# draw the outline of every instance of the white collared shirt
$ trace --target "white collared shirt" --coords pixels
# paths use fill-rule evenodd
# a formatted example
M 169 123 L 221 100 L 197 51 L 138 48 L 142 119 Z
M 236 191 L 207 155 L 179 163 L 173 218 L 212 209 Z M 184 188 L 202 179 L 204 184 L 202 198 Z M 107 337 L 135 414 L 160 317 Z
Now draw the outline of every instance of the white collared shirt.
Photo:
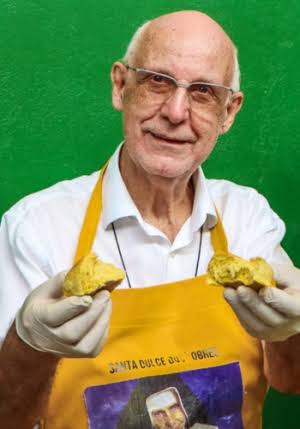
M 292 263 L 280 245 L 285 229 L 283 222 L 270 208 L 266 199 L 251 188 L 237 185 L 226 180 L 207 180 L 200 167 L 193 177 L 195 189 L 193 210 L 190 218 L 183 225 L 173 243 L 158 229 L 144 221 L 129 194 L 120 174 L 118 161 L 120 146 L 111 159 L 104 177 L 103 190 L 103 211 L 94 243 L 93 249 L 101 259 L 123 268 L 112 227 L 113 221 L 122 255 L 132 287 L 146 287 L 193 277 L 195 273 L 202 229 L 201 251 L 197 275 L 205 273 L 213 251 L 210 239 L 210 230 L 216 223 L 215 206 L 221 218 L 227 237 L 230 251 L 245 258 L 260 256 L 272 263 Z M 49 188 L 26 197 L 21 200 L 3 216 L 0 231 L 0 343 L 5 335 L 18 309 L 27 295 L 31 290 L 59 272 L 71 268 L 78 239 L 89 198 L 98 178 L 98 171 L 88 176 L 83 176 L 73 180 L 60 182 Z M 128 288 L 128 283 L 126 278 L 118 288 Z

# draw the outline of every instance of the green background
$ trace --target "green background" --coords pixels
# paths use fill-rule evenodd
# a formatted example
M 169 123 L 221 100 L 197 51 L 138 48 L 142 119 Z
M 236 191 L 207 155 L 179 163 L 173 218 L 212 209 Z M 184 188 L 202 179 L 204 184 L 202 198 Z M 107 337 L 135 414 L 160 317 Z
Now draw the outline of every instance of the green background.
M 208 177 L 224 178 L 255 187 L 267 197 L 273 207 L 287 224 L 287 231 L 284 246 L 296 264 L 300 267 L 300 232 L 298 226 L 300 211 L 298 187 L 300 176 L 300 148 L 298 135 L 300 99 L 299 64 L 299 43 L 300 1 L 292 0 L 287 2 L 272 0 L 210 0 L 204 1 L 164 0 L 84 0 L 28 1 L 2 0 L 0 7 L 0 86 L 1 90 L 0 107 L 0 215 L 23 196 L 50 185 L 60 180 L 92 172 L 100 167 L 122 138 L 120 117 L 111 107 L 109 72 L 111 63 L 122 56 L 132 32 L 141 23 L 159 14 L 180 9 L 197 9 L 209 13 L 227 30 L 239 48 L 245 104 L 231 132 L 220 139 L 216 150 L 204 167 Z M 264 429 L 300 428 L 300 396 L 279 394 L 271 389 L 266 402 L 264 421 Z

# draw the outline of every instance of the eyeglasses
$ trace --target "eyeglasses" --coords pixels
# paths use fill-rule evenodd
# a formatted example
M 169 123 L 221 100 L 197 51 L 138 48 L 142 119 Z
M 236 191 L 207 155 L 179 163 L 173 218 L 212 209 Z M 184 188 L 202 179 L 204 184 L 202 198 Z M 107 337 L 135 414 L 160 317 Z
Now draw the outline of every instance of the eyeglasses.
M 200 109 L 204 106 L 212 107 L 218 105 L 226 100 L 229 93 L 234 93 L 233 89 L 223 85 L 205 82 L 194 82 L 186 83 L 176 79 L 166 74 L 141 68 L 136 68 L 126 65 L 126 68 L 135 72 L 137 83 L 143 86 L 148 93 L 157 98 L 158 101 L 163 102 L 169 98 L 174 93 L 177 88 L 186 88 L 189 97 L 191 108 L 194 110 Z

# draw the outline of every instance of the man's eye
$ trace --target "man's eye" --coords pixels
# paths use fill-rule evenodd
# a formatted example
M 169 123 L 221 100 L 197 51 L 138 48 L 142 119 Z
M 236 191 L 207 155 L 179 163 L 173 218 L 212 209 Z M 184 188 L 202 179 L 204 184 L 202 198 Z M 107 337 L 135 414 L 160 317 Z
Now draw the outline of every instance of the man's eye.
M 212 94 L 212 89 L 210 85 L 202 84 L 197 84 L 193 86 L 193 91 L 194 91 L 200 94 Z
M 166 84 L 168 83 L 168 79 L 166 77 L 159 75 L 154 75 L 154 74 L 149 77 L 149 80 L 151 80 L 151 82 L 161 84 Z

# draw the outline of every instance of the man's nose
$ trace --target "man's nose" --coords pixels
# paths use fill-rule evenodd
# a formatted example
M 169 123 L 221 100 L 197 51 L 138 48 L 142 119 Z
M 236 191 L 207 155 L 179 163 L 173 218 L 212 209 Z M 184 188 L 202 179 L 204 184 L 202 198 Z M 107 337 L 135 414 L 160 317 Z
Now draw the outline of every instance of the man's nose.
M 188 96 L 186 88 L 176 88 L 170 96 L 163 104 L 161 109 L 161 113 L 163 117 L 167 118 L 170 122 L 174 124 L 178 124 L 186 120 L 189 116 L 190 112 L 190 108 Z

